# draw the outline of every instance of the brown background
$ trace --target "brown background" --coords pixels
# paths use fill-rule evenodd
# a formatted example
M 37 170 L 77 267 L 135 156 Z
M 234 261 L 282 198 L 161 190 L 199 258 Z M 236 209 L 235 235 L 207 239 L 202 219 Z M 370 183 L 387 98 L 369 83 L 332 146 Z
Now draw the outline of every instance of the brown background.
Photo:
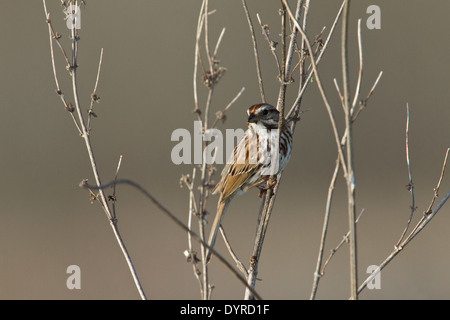
M 51 69 L 47 28 L 41 1 L 10 1 L 0 3 L 0 178 L 0 299 L 139 299 L 138 295 L 106 218 L 98 205 L 89 203 L 89 195 L 77 185 L 84 178 L 93 179 L 85 147 L 56 94 Z M 350 32 L 351 81 L 354 89 L 357 69 L 356 33 L 357 19 L 362 18 L 365 68 L 362 95 L 366 94 L 381 69 L 384 75 L 373 97 L 355 125 L 355 153 L 358 211 L 366 208 L 358 226 L 359 272 L 361 282 L 365 278 L 367 266 L 380 263 L 392 250 L 409 216 L 410 196 L 405 187 L 408 181 L 405 153 L 406 102 L 411 108 L 410 147 L 417 206 L 415 222 L 431 200 L 448 143 L 450 108 L 448 1 L 391 1 L 352 1 Z M 87 109 L 95 78 L 100 48 L 105 50 L 98 93 L 101 99 L 93 125 L 92 142 L 104 182 L 113 177 L 119 155 L 124 155 L 120 176 L 138 181 L 182 220 L 187 221 L 188 193 L 178 185 L 181 174 L 191 172 L 192 165 L 172 165 L 170 135 L 175 128 L 194 128 L 192 78 L 195 29 L 201 1 L 97 1 L 88 1 L 82 17 L 79 63 L 79 89 L 83 111 Z M 293 155 L 285 173 L 263 250 L 257 289 L 267 299 L 309 299 L 319 243 L 327 190 L 335 162 L 336 150 L 328 119 L 317 88 L 313 83 L 303 99 L 303 109 L 310 109 L 297 127 Z M 147 295 L 152 299 L 196 299 L 200 298 L 198 284 L 182 253 L 187 247 L 186 235 L 139 193 L 127 186 L 118 188 L 119 226 Z M 446 299 L 450 297 L 449 208 L 448 204 L 413 243 L 381 273 L 381 290 L 364 290 L 361 299 Z M 222 27 L 227 27 L 218 58 L 228 71 L 216 88 L 213 100 L 213 112 L 222 109 L 244 85 L 247 90 L 229 112 L 227 122 L 219 128 L 245 128 L 245 108 L 260 101 L 249 32 L 240 1 L 211 1 L 210 8 L 218 11 L 210 17 L 210 41 L 214 45 Z M 224 223 L 237 254 L 246 262 L 249 256 L 259 202 L 254 190 L 233 202 Z M 347 299 L 349 294 L 347 246 L 336 254 L 320 284 L 318 299 Z M 332 78 L 340 79 L 339 32 L 332 42 L 319 69 L 338 120 L 342 124 L 342 114 Z M 241 299 L 244 291 L 240 283 L 214 259 L 210 268 L 215 298 Z M 326 252 L 337 245 L 347 231 L 344 182 L 341 176 L 337 188 Z M 326 25 L 329 29 L 341 1 L 316 1 L 311 4 L 308 33 L 311 39 Z M 257 28 L 263 75 L 269 102 L 275 103 L 278 90 L 273 58 Z M 278 1 L 247 1 L 255 23 L 257 11 L 270 27 L 272 38 L 279 33 Z M 69 43 L 59 1 L 47 1 L 57 31 L 62 33 L 67 50 Z M 367 6 L 375 3 L 381 7 L 381 30 L 368 30 L 365 26 Z M 66 269 L 71 263 L 81 267 L 81 290 L 68 290 Z M 58 55 L 59 77 L 69 100 L 69 79 L 62 60 Z M 296 83 L 289 88 L 288 105 L 292 103 L 296 90 Z M 449 190 L 450 180 L 447 176 L 441 187 L 441 196 Z M 200 86 L 200 102 L 204 104 L 205 88 Z M 210 211 L 214 211 L 216 199 L 210 200 Z M 228 256 L 220 239 L 217 246 Z

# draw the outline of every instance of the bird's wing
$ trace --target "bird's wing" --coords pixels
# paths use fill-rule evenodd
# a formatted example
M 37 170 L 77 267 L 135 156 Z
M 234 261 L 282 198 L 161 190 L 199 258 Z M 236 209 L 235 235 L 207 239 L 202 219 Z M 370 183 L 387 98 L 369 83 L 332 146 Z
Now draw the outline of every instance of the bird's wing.
M 258 145 L 257 136 L 253 131 L 248 130 L 237 146 L 235 148 L 230 158 L 224 168 L 221 175 L 221 181 L 216 186 L 213 191 L 213 193 L 221 192 L 221 201 L 223 201 L 239 188 L 245 184 L 262 165 L 260 159 L 260 152 L 258 152 Z M 254 185 L 253 180 L 251 185 Z

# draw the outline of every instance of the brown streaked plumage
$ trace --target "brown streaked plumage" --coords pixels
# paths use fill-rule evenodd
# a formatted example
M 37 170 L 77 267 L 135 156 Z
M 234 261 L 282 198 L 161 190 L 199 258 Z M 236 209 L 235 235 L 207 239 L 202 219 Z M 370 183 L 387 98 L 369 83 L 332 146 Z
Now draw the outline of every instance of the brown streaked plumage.
M 220 193 L 217 209 L 217 213 L 211 228 L 208 244 L 212 248 L 214 245 L 221 223 L 228 206 L 234 197 L 243 193 L 255 186 L 259 186 L 268 180 L 271 174 L 277 174 L 283 170 L 287 164 L 289 160 L 291 152 L 292 134 L 288 126 L 285 123 L 281 133 L 278 157 L 272 154 L 278 141 L 278 127 L 279 113 L 277 109 L 271 105 L 265 103 L 262 103 L 251 106 L 247 111 L 248 115 L 248 128 L 244 135 L 235 148 L 221 174 L 221 179 L 215 187 L 212 193 Z M 206 257 L 208 262 L 212 254 L 209 250 Z M 271 162 L 275 159 L 275 163 Z

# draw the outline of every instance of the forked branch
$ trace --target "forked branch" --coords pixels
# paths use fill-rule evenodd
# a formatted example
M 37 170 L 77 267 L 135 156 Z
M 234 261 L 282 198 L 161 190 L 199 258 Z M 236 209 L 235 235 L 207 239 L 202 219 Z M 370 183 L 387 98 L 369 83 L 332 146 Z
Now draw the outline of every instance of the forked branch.
M 80 135 L 84 141 L 90 161 L 93 173 L 97 186 L 101 185 L 100 177 L 92 146 L 91 144 L 89 131 L 83 116 L 78 94 L 77 71 L 78 44 L 79 38 L 78 31 L 74 22 L 71 31 L 72 48 L 71 53 L 71 61 L 59 40 L 60 36 L 55 32 L 51 23 L 50 16 L 47 10 L 46 1 L 43 0 L 43 5 L 48 26 L 50 41 L 50 49 L 53 72 L 57 89 L 57 93 L 60 97 L 65 107 L 70 113 L 73 120 Z M 100 203 L 110 223 L 110 225 L 131 273 L 141 299 L 145 300 L 146 296 L 142 287 L 130 256 L 126 248 L 118 228 L 117 220 L 114 213 L 110 209 L 107 199 L 102 189 L 100 189 L 98 195 L 95 196 Z M 58 81 L 53 46 L 53 41 L 56 41 L 66 62 L 66 68 L 72 80 L 72 87 L 73 97 L 75 104 L 73 108 L 70 102 L 69 104 L 65 99 Z M 103 50 L 101 55 L 94 92 L 96 92 L 103 53 Z M 63 2 L 63 6 L 73 5 L 77 5 L 77 1 L 69 1 L 68 5 Z M 78 122 L 74 115 L 74 112 L 78 115 Z

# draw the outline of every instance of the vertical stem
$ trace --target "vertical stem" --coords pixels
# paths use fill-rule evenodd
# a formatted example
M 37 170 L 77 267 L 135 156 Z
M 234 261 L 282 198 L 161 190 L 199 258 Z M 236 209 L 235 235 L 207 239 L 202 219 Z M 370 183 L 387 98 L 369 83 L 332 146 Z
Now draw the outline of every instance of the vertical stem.
M 286 58 L 285 69 L 286 78 L 290 78 L 291 66 L 293 55 L 295 51 L 295 44 L 297 41 L 297 36 L 298 32 L 297 28 L 294 27 L 291 34 L 290 44 L 289 44 Z M 298 0 L 295 15 L 295 20 L 299 20 L 302 10 L 301 11 L 303 4 L 303 0 Z
M 281 173 L 279 173 L 275 187 L 268 190 L 262 200 L 261 205 L 262 211 L 261 218 L 259 222 L 253 250 L 250 260 L 250 264 L 247 277 L 247 282 L 250 288 L 254 289 L 258 272 L 258 266 L 265 235 L 269 221 L 279 185 L 281 181 Z M 286 25 L 287 19 L 285 3 L 281 2 L 282 7 L 281 12 L 281 26 L 282 32 L 281 36 L 282 40 L 282 61 L 279 79 L 281 83 L 279 93 L 277 104 L 277 108 L 280 112 L 278 127 L 278 139 L 274 153 L 278 155 L 279 146 L 279 142 L 281 135 L 281 129 L 284 124 L 284 114 L 285 96 L 287 83 L 286 78 Z M 253 300 L 254 298 L 248 287 L 246 289 L 244 299 L 247 300 Z M 272 177 L 268 181 L 274 181 L 275 176 L 272 171 Z
M 314 300 L 317 292 L 319 282 L 322 275 L 321 271 L 323 255 L 325 244 L 327 234 L 332 201 L 335 186 L 340 167 L 340 162 L 338 157 L 337 159 L 335 168 L 329 187 L 326 206 L 325 214 L 322 231 L 322 235 L 320 244 L 318 257 L 316 267 L 314 274 L 314 277 L 312 289 L 310 297 L 310 300 Z
M 208 14 L 209 16 L 208 9 L 208 0 L 205 0 L 204 3 L 204 25 L 205 33 L 204 37 L 205 45 L 205 49 L 209 64 L 210 68 L 210 73 L 212 76 L 213 72 L 213 66 L 212 59 L 210 54 L 209 41 L 208 22 Z
M 243 7 L 245 12 L 248 23 L 250 29 L 253 45 L 255 60 L 256 65 L 256 69 L 260 91 L 261 99 L 262 102 L 266 102 L 263 83 L 261 74 L 259 58 L 258 53 L 257 44 L 254 29 L 247 5 L 245 0 L 242 0 Z
M 202 160 L 199 203 L 199 228 L 200 236 L 205 240 L 204 219 L 206 212 L 206 195 L 207 191 L 206 186 L 206 181 L 207 169 L 206 160 L 203 153 Z M 206 247 L 201 243 L 202 263 L 203 287 L 203 300 L 207 300 L 210 298 L 210 294 L 208 274 L 208 268 L 206 258 Z M 208 0 L 204 0 L 204 28 L 205 48 L 210 67 L 210 74 L 212 77 L 214 70 L 212 60 L 210 53 L 209 44 L 208 19 Z M 210 109 L 212 97 L 214 89 L 214 83 L 210 83 L 204 114 L 204 118 L 202 130 L 202 135 L 208 129 L 209 109 Z M 202 150 L 205 150 L 207 144 L 204 140 Z
M 352 121 L 351 116 L 351 108 L 349 88 L 348 67 L 348 55 L 347 51 L 348 29 L 349 10 L 350 0 L 346 0 L 343 13 L 342 35 L 341 42 L 342 64 L 342 70 L 344 94 L 345 126 L 346 125 L 347 136 L 346 151 L 347 173 L 346 177 L 348 200 L 348 219 L 350 234 L 350 285 L 351 299 L 358 300 L 357 264 L 356 218 L 355 215 L 355 177 L 353 169 Z
M 70 68 L 70 72 L 72 80 L 72 86 L 76 112 L 79 118 L 79 128 L 87 149 L 93 173 L 97 186 L 101 186 L 101 181 L 93 151 L 88 131 L 83 117 L 79 100 L 76 75 L 78 50 L 78 38 L 75 23 L 72 29 L 72 62 Z M 121 249 L 125 259 L 128 265 L 134 281 L 142 300 L 147 300 L 134 267 L 130 256 L 120 235 L 117 224 L 117 220 L 113 216 L 107 202 L 106 198 L 102 189 L 99 189 L 99 194 L 100 202 L 105 213 L 110 221 L 110 224 L 112 228 L 116 239 Z M 47 11 L 45 16 L 48 16 Z M 44 9 L 45 5 L 45 0 L 44 1 Z
M 282 60 L 280 73 L 279 78 L 281 83 L 278 98 L 277 104 L 277 108 L 280 112 L 281 116 L 280 119 L 284 117 L 284 112 L 281 112 L 282 107 L 284 109 L 286 89 L 287 85 L 286 72 L 286 10 L 285 5 L 281 2 L 282 7 L 281 12 L 281 28 L 282 32 L 281 37 Z
M 204 217 L 206 213 L 205 207 L 206 187 L 205 189 L 206 177 L 206 170 L 207 172 L 206 163 L 206 159 L 202 156 L 201 179 L 200 191 L 199 208 L 199 230 L 201 238 L 205 239 Z M 201 243 L 202 263 L 203 287 L 203 300 L 209 300 L 209 294 L 210 290 L 209 289 L 208 270 L 206 258 L 206 247 Z M 203 142 L 203 151 L 205 148 L 205 142 Z
M 271 213 L 274 203 L 278 189 L 282 174 L 280 173 L 277 179 L 277 183 L 274 188 L 269 189 L 261 201 L 262 214 L 258 226 L 249 267 L 248 271 L 247 280 L 248 287 L 246 289 L 244 299 L 247 300 L 254 300 L 255 297 L 254 294 L 250 288 L 254 290 L 258 273 L 258 266 L 264 240 Z
M 117 224 L 117 220 L 113 218 L 107 202 L 106 198 L 102 189 L 99 189 L 99 193 L 100 201 L 105 212 L 109 220 L 114 233 L 116 239 L 121 249 L 125 259 L 128 265 L 134 281 L 142 300 L 146 300 L 146 297 L 134 267 L 130 256 L 120 235 Z M 79 117 L 80 126 L 82 131 L 82 138 L 84 139 L 90 160 L 94 176 L 97 186 L 101 185 L 100 177 L 98 171 L 96 162 L 92 148 L 89 135 L 87 131 L 84 119 L 82 116 L 81 109 L 79 102 L 77 88 L 76 71 L 76 67 L 72 69 L 72 80 L 73 92 L 76 110 Z

